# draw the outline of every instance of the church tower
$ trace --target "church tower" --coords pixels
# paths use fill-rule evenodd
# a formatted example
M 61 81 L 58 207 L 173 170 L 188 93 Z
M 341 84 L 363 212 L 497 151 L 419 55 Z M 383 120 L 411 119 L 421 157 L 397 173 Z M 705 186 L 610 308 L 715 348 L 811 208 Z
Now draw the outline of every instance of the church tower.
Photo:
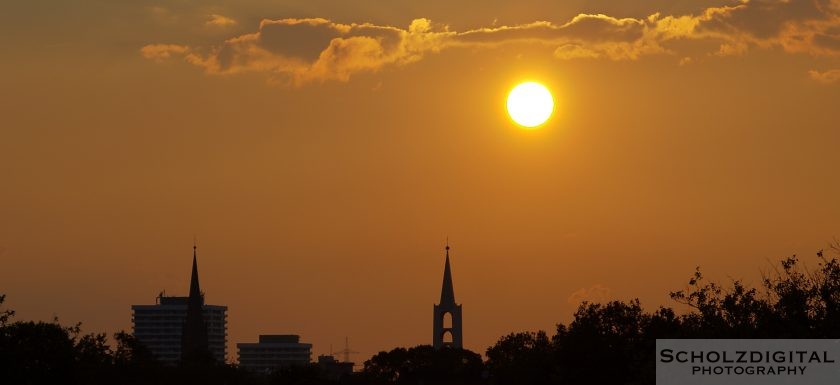
M 434 306 L 433 333 L 433 348 L 438 349 L 445 347 L 463 349 L 462 328 L 462 306 L 455 302 L 453 283 L 450 265 L 449 254 L 449 247 L 448 242 L 445 248 L 446 255 L 443 280 L 440 303 Z
M 203 316 L 204 300 L 204 296 L 200 289 L 197 265 L 196 248 L 194 244 L 194 249 L 189 296 L 187 302 L 187 312 L 181 338 L 181 363 L 202 363 L 212 359 L 209 349 L 207 327 Z

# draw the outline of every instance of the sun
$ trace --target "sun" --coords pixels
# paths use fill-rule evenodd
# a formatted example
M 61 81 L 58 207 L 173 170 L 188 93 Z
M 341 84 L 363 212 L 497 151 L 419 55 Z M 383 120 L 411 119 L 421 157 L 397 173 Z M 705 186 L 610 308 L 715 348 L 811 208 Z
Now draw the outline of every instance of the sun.
M 518 85 L 511 90 L 507 99 L 507 110 L 512 120 L 518 124 L 527 128 L 533 128 L 545 123 L 552 114 L 554 109 L 554 100 L 549 90 L 541 84 L 534 82 L 525 82 Z

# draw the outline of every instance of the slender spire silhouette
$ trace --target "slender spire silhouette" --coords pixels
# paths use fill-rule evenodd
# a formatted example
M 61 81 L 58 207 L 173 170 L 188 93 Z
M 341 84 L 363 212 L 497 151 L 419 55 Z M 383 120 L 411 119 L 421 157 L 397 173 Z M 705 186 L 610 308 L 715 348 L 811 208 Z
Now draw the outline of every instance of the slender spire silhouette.
M 193 257 L 191 277 L 189 296 L 190 302 L 192 302 L 194 298 L 201 298 L 201 305 L 203 305 L 203 296 L 200 289 L 197 264 L 197 246 L 194 240 L 193 253 Z
M 445 265 L 442 286 L 440 301 L 441 304 L 455 304 L 454 290 L 451 271 L 450 264 L 448 238 L 445 250 L 446 255 L 445 260 Z
M 182 363 L 191 364 L 206 362 L 212 359 L 209 348 L 207 329 L 203 314 L 204 298 L 200 288 L 197 264 L 197 246 L 194 241 L 192 267 L 189 296 L 187 302 L 187 312 L 182 334 L 181 359 Z

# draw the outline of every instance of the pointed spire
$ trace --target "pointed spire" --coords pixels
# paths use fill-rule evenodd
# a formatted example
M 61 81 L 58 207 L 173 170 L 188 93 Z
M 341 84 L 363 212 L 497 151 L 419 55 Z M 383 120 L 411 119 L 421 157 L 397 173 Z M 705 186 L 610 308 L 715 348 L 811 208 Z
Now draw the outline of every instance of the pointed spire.
M 441 295 L 440 304 L 455 304 L 455 301 L 453 283 L 451 273 L 449 254 L 449 250 L 448 237 L 447 239 L 447 243 L 445 248 L 446 254 L 444 274 Z
M 197 264 L 197 247 L 194 242 L 193 251 L 193 260 L 189 296 L 187 302 L 186 317 L 183 325 L 181 343 L 181 363 L 194 364 L 212 361 L 213 357 L 208 348 L 208 343 L 207 328 L 203 315 L 204 299 L 200 289 Z
M 193 298 L 201 298 L 202 294 L 200 289 L 197 264 L 197 247 L 194 241 L 193 252 L 194 250 L 193 257 L 190 288 L 189 297 L 191 301 L 196 300 Z M 203 306 L 203 299 L 201 303 Z

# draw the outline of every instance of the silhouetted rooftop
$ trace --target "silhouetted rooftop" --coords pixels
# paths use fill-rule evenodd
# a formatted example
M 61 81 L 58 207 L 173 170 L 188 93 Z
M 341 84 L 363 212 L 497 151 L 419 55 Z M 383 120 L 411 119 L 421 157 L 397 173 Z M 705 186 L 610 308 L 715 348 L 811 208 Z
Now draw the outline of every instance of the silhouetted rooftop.
M 189 297 L 183 296 L 159 296 L 159 304 L 164 305 L 187 305 Z
M 259 343 L 299 343 L 300 339 L 300 335 L 259 335 Z

